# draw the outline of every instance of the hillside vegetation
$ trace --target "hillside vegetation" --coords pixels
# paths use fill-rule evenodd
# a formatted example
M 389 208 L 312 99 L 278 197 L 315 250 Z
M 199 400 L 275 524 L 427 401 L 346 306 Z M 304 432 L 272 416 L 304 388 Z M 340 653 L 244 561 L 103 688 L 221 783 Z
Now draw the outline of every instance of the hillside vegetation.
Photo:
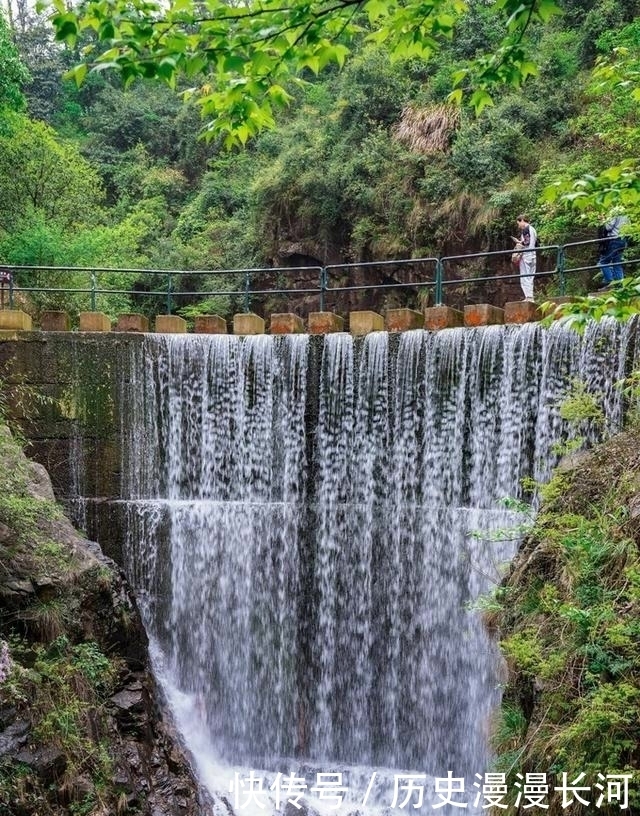
M 501 34 L 484 1 L 473 0 L 458 34 L 431 62 L 410 58 L 392 62 L 384 46 L 362 40 L 344 70 L 329 69 L 287 89 L 294 99 L 273 130 L 257 137 L 242 150 L 227 151 L 220 142 L 197 139 L 202 125 L 195 103 L 184 104 L 166 85 L 136 81 L 126 90 L 106 72 L 90 75 L 80 89 L 62 76 L 79 58 L 53 42 L 49 24 L 23 6 L 0 24 L 0 264 L 198 270 L 318 265 L 510 249 L 515 216 L 525 210 L 536 224 L 542 243 L 553 244 L 595 237 L 596 212 L 585 211 L 580 219 L 556 203 L 541 203 L 541 192 L 552 182 L 597 172 L 624 158 L 639 155 L 638 102 L 627 87 L 594 90 L 591 72 L 598 56 L 617 54 L 621 47 L 636 55 L 640 46 L 639 1 L 562 0 L 563 14 L 546 25 L 530 25 L 526 33 L 537 54 L 539 72 L 518 91 L 506 86 L 495 93 L 495 105 L 476 115 L 447 103 L 454 72 L 470 58 L 497 45 Z M 156 291 L 159 278 L 114 271 L 99 276 L 102 287 Z M 150 295 L 134 304 L 124 295 L 101 297 L 99 307 L 112 314 L 131 307 L 154 314 L 163 305 L 162 297 Z M 230 314 L 239 303 L 231 297 L 186 298 L 179 298 L 185 313 L 215 311 Z M 188 292 L 238 288 L 236 276 L 212 279 L 206 275 L 183 277 L 178 284 Z M 33 308 L 64 306 L 74 311 L 88 307 L 87 295 L 34 297 Z M 87 288 L 87 277 L 64 274 L 56 282 Z M 459 271 L 466 277 L 483 273 L 482 262 L 470 262 Z M 22 286 L 41 282 L 38 272 L 20 274 Z
M 131 813 L 159 816 L 206 816 L 210 808 L 201 800 L 194 777 L 167 715 L 160 712 L 156 685 L 150 673 L 147 640 L 137 608 L 117 566 L 103 555 L 98 546 L 75 531 L 54 500 L 52 485 L 44 468 L 26 459 L 4 422 L 2 411 L 8 394 L 4 383 L 0 383 L 0 814 L 11 816 L 108 815 Z
M 516 774 L 543 773 L 548 776 L 550 814 L 619 813 L 624 802 L 622 779 L 627 774 L 629 813 L 640 809 L 637 783 L 640 761 L 640 461 L 638 454 L 638 429 L 636 425 L 581 457 L 572 467 L 558 470 L 550 483 L 543 488 L 544 503 L 533 528 L 496 597 L 496 607 L 487 620 L 498 629 L 509 672 L 494 737 L 498 766 L 516 784 Z M 563 772 L 570 782 L 584 774 L 578 784 L 592 789 L 578 794 L 591 804 L 585 807 L 575 796 L 571 805 L 563 808 L 561 794 L 552 790 L 561 784 Z M 621 783 L 620 798 L 614 798 L 607 776 Z

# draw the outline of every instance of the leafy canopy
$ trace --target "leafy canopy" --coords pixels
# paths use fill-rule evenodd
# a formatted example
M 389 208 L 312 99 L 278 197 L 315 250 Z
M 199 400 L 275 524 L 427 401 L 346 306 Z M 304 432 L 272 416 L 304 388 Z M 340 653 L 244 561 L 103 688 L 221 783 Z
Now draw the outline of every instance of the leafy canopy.
M 21 89 L 29 78 L 29 74 L 19 55 L 6 22 L 0 11 L 0 109 L 21 110 L 24 106 L 24 101 Z
M 607 155 L 615 157 L 616 163 L 599 171 L 585 174 L 576 179 L 558 179 L 545 190 L 543 197 L 546 202 L 569 208 L 587 220 L 602 222 L 604 218 L 610 217 L 616 208 L 627 215 L 629 222 L 621 231 L 638 239 L 640 224 L 640 143 L 638 139 L 637 118 L 640 111 L 640 19 L 609 36 L 610 44 L 608 50 L 597 59 L 587 93 L 599 106 L 601 112 L 605 107 L 613 111 L 616 121 L 616 128 L 596 133 Z M 589 296 L 558 306 L 553 314 L 578 330 L 583 330 L 589 321 L 608 316 L 624 321 L 637 312 L 640 304 L 640 274 L 636 263 L 628 262 L 625 266 L 625 280 L 609 292 L 597 297 Z
M 291 100 L 286 85 L 309 70 L 316 74 L 330 64 L 342 66 L 355 37 L 385 44 L 394 59 L 427 59 L 436 52 L 443 41 L 452 38 L 456 26 L 463 21 L 469 5 L 465 0 L 286 0 L 153 0 L 90 0 L 69 11 L 64 0 L 40 0 L 41 9 L 50 6 L 57 39 L 73 46 L 92 37 L 82 51 L 84 61 L 71 72 L 79 84 L 90 70 L 116 69 L 127 83 L 138 77 L 158 78 L 175 87 L 179 77 L 184 77 L 195 86 L 186 93 L 198 96 L 209 135 L 223 134 L 228 145 L 242 143 L 265 128 L 273 127 L 275 109 Z M 491 89 L 497 81 L 517 87 L 536 69 L 523 44 L 523 33 L 532 21 L 547 21 L 560 10 L 555 0 L 489 0 L 486 4 L 502 21 L 504 36 L 496 52 L 479 57 L 454 75 L 453 100 L 467 99 L 478 111 L 492 102 Z
M 102 193 L 100 181 L 96 172 L 82 157 L 76 146 L 58 139 L 54 131 L 45 123 L 32 121 L 18 113 L 4 119 L 6 133 L 0 134 L 0 234 L 15 232 L 25 221 L 29 221 L 38 212 L 48 222 L 54 222 L 67 229 L 79 221 L 89 222 L 101 201 Z

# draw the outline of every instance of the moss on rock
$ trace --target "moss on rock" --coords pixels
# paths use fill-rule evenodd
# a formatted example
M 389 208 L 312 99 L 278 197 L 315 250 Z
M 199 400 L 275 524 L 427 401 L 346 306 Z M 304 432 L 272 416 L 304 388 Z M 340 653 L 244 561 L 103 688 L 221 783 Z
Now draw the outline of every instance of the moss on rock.
M 567 772 L 571 781 L 584 772 L 584 785 L 604 784 L 597 774 L 631 774 L 635 782 L 629 783 L 629 806 L 632 813 L 640 809 L 640 797 L 637 787 L 640 751 L 640 432 L 632 429 L 600 445 L 571 468 L 561 468 L 543 491 L 546 499 L 533 527 L 498 594 L 501 608 L 492 615 L 491 624 L 498 629 L 509 670 L 501 711 L 495 730 L 495 744 L 500 768 L 511 773 L 546 772 L 551 786 L 549 815 L 593 813 L 601 791 L 593 786 L 589 806 L 575 802 L 563 808 L 560 793 L 552 790 Z M 620 801 L 608 802 L 606 793 L 596 812 L 620 813 Z
M 139 814 L 199 816 L 208 812 L 170 722 L 159 711 L 155 686 L 148 668 L 147 641 L 136 607 L 117 566 L 74 530 L 54 501 L 52 489 L 43 467 L 27 461 L 5 426 L 0 425 L 0 744 L 0 814 L 54 816 L 62 814 Z

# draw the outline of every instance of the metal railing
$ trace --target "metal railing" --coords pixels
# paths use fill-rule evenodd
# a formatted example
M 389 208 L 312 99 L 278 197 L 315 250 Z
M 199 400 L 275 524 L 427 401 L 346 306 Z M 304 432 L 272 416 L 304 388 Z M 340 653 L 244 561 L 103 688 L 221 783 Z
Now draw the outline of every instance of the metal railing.
M 0 271 L 10 273 L 8 282 L 0 285 L 1 306 L 8 299 L 9 308 L 13 308 L 18 293 L 35 293 L 46 295 L 85 295 L 91 310 L 96 312 L 100 296 L 123 295 L 130 299 L 162 298 L 167 314 L 171 314 L 186 298 L 202 300 L 213 297 L 233 297 L 249 313 L 253 299 L 286 295 L 312 295 L 317 297 L 320 311 L 325 310 L 328 298 L 335 300 L 341 293 L 398 290 L 410 290 L 419 300 L 421 293 L 432 292 L 434 305 L 444 305 L 446 291 L 456 287 L 469 287 L 497 282 L 518 281 L 520 276 L 510 263 L 513 249 L 460 255 L 335 264 L 324 266 L 271 267 L 213 270 L 189 270 L 95 267 L 1 266 Z M 536 247 L 537 263 L 536 278 L 555 281 L 558 296 L 566 293 L 568 280 L 579 275 L 584 279 L 598 270 L 597 262 L 584 264 L 584 253 L 601 240 L 595 239 L 564 244 Z M 628 248 L 625 254 L 634 256 L 623 261 L 624 272 L 632 274 L 640 261 L 634 248 Z M 184 285 L 185 278 L 207 278 L 205 289 L 196 290 Z M 294 275 L 300 285 L 277 285 L 283 280 L 288 283 Z M 75 285 L 61 285 L 73 275 Z M 105 280 L 116 277 L 114 285 L 105 285 Z M 257 282 L 266 280 L 266 288 L 260 288 Z M 222 280 L 219 286 L 212 284 L 217 279 Z M 43 276 L 45 281 L 32 279 Z

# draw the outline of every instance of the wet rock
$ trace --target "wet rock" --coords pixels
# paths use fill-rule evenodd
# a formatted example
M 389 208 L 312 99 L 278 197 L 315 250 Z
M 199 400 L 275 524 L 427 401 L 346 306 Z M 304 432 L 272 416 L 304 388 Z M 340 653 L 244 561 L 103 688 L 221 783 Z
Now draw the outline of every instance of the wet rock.
M 131 780 L 129 775 L 124 769 L 119 768 L 112 778 L 112 782 L 115 787 L 122 789 L 127 793 L 131 793 Z
M 60 749 L 51 747 L 44 747 L 46 748 L 24 749 L 15 755 L 16 761 L 27 765 L 38 777 L 45 786 L 51 784 L 61 777 L 66 768 L 67 762 L 65 755 Z
M 148 715 L 149 713 L 146 709 L 146 701 L 142 691 L 125 688 L 110 698 L 113 713 L 120 732 L 134 738 L 144 739 L 150 736 Z
M 11 755 L 16 753 L 26 745 L 30 728 L 28 723 L 21 720 L 8 724 L 0 734 L 0 756 Z
M 135 689 L 127 688 L 110 697 L 111 702 L 123 713 L 135 713 L 143 711 L 144 707 L 142 689 Z
M 55 496 L 49 475 L 46 469 L 40 464 L 32 461 L 30 464 L 31 475 L 30 492 L 34 497 L 52 501 L 55 501 Z
M 28 596 L 35 594 L 35 589 L 31 581 L 32 580 L 11 580 L 0 585 L 0 590 L 4 595 L 5 589 L 8 594 L 9 593 Z
M 0 607 L 4 607 L 5 612 L 12 612 L 23 608 L 33 601 L 36 597 L 34 585 L 28 580 L 17 577 L 0 585 Z
M 17 709 L 12 705 L 7 705 L 0 707 L 0 731 L 5 729 L 14 722 L 17 716 Z

